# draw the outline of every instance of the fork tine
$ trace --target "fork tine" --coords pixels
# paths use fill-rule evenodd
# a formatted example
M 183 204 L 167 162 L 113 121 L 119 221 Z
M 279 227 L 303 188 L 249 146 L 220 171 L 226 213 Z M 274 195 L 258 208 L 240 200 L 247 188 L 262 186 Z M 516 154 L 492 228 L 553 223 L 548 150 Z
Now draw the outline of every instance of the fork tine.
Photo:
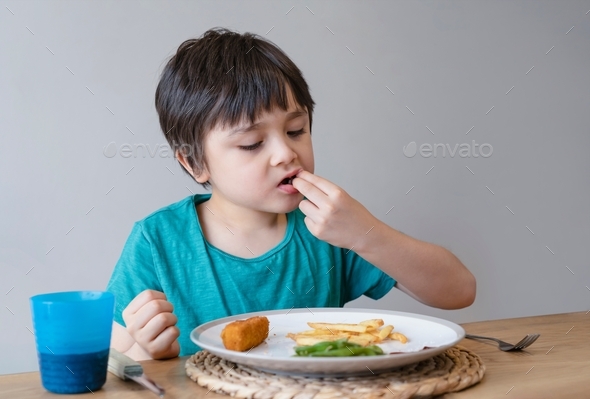
M 532 335 L 527 335 L 527 337 L 520 342 L 519 343 L 516 347 L 518 348 L 516 349 L 522 349 L 526 348 L 536 341 L 538 339 L 539 335 L 537 334 L 530 334 Z
M 526 335 L 525 337 L 520 340 L 520 341 L 515 344 L 513 350 L 521 349 L 523 344 L 524 344 L 530 339 L 531 335 Z
M 516 345 L 516 349 L 521 350 L 519 349 L 523 349 L 528 346 L 528 342 L 534 337 L 530 334 L 528 335 Z
M 521 347 L 521 349 L 523 349 L 533 344 L 540 336 L 539 334 L 532 334 L 525 344 L 524 343 Z

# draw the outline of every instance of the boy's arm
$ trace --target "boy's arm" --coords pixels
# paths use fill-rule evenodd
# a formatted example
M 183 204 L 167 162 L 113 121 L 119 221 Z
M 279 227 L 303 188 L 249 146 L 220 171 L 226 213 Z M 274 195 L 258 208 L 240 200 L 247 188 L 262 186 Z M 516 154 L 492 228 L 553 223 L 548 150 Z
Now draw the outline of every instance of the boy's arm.
M 173 305 L 168 302 L 164 293 L 153 290 L 145 290 L 135 297 L 123 311 L 123 317 L 127 327 L 114 322 L 111 341 L 111 346 L 135 360 L 164 359 L 178 356 L 180 349 L 178 341 L 179 331 L 176 325 L 177 319 L 173 312 Z
M 155 268 L 152 255 L 153 251 L 152 245 L 144 231 L 143 223 L 135 223 L 131 233 L 127 240 L 120 258 L 108 284 L 107 290 L 113 293 L 116 299 L 114 320 L 111 343 L 114 348 L 136 360 L 172 358 L 179 355 L 179 344 L 177 340 L 179 332 L 176 326 L 177 319 L 173 313 L 173 306 L 168 300 L 161 287 Z
M 111 347 L 137 361 L 146 360 L 152 360 L 151 356 L 146 351 L 142 349 L 124 327 L 116 322 L 113 322 L 113 325 L 111 341 Z
M 421 302 L 431 306 L 446 309 L 456 309 L 468 306 L 474 302 L 476 285 L 474 277 L 464 265 L 449 251 L 439 246 L 421 241 L 408 236 L 388 226 L 370 214 L 368 210 L 339 187 L 324 179 L 304 171 L 297 175 L 292 184 L 308 199 L 301 202 L 299 207 L 306 216 L 305 222 L 310 232 L 320 239 L 338 247 L 354 249 L 357 254 L 395 279 L 399 289 Z
M 370 233 L 361 235 L 354 248 L 356 253 L 397 280 L 397 287 L 405 293 L 427 305 L 445 309 L 457 309 L 466 307 L 472 304 L 475 298 L 476 284 L 475 278 L 456 256 L 446 249 L 440 246 L 418 240 L 404 234 L 375 219 Z

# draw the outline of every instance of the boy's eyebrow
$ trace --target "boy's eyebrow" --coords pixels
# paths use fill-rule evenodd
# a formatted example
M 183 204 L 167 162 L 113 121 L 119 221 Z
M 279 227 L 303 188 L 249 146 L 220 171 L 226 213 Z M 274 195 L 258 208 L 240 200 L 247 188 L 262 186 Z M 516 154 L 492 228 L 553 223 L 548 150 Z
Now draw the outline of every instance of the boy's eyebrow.
M 237 127 L 231 130 L 227 137 L 233 136 L 237 134 L 243 134 L 255 130 L 259 127 L 265 123 L 260 122 L 249 125 Z M 288 113 L 286 118 L 288 121 L 301 116 L 307 115 L 307 112 L 299 110 L 300 111 L 296 111 Z

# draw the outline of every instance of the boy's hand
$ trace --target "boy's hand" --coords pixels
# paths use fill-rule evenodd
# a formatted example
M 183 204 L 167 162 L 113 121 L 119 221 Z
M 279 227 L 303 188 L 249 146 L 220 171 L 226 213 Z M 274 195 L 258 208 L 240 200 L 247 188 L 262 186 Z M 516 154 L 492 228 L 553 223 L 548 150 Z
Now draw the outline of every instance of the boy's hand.
M 122 315 L 125 322 L 127 331 L 133 337 L 140 347 L 146 351 L 153 359 L 161 359 L 170 358 L 178 356 L 180 349 L 177 339 L 179 336 L 179 330 L 176 326 L 177 318 L 172 312 L 174 307 L 167 299 L 164 293 L 153 290 L 145 290 L 135 297 L 124 310 Z
M 364 240 L 371 228 L 379 222 L 365 207 L 349 195 L 342 189 L 329 181 L 306 171 L 301 171 L 291 183 L 298 191 L 306 197 L 299 205 L 300 210 L 306 215 L 305 222 L 308 229 L 314 236 L 335 246 L 350 249 Z

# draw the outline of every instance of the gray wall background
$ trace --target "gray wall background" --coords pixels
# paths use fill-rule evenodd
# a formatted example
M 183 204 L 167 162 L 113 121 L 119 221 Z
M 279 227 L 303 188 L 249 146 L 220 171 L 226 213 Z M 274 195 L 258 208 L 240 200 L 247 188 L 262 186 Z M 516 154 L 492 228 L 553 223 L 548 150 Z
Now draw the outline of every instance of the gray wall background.
M 341 186 L 387 224 L 415 237 L 442 245 L 453 251 L 477 277 L 478 289 L 475 305 L 460 311 L 441 311 L 424 306 L 395 290 L 378 302 L 364 298 L 347 305 L 423 313 L 459 322 L 587 310 L 590 306 L 590 218 L 589 205 L 590 1 L 527 1 L 505 2 L 464 1 L 330 2 L 171 2 L 141 0 L 120 2 L 0 1 L 0 299 L 0 374 L 37 370 L 28 297 L 42 292 L 104 288 L 132 225 L 152 211 L 201 190 L 161 148 L 165 143 L 152 102 L 161 68 L 181 42 L 217 25 L 260 34 L 279 44 L 304 72 L 317 103 L 313 131 L 317 174 Z M 489 157 L 441 156 L 405 156 L 402 149 L 409 144 L 471 144 L 492 146 Z M 126 144 L 148 144 L 156 156 L 139 151 L 129 158 L 104 156 Z

